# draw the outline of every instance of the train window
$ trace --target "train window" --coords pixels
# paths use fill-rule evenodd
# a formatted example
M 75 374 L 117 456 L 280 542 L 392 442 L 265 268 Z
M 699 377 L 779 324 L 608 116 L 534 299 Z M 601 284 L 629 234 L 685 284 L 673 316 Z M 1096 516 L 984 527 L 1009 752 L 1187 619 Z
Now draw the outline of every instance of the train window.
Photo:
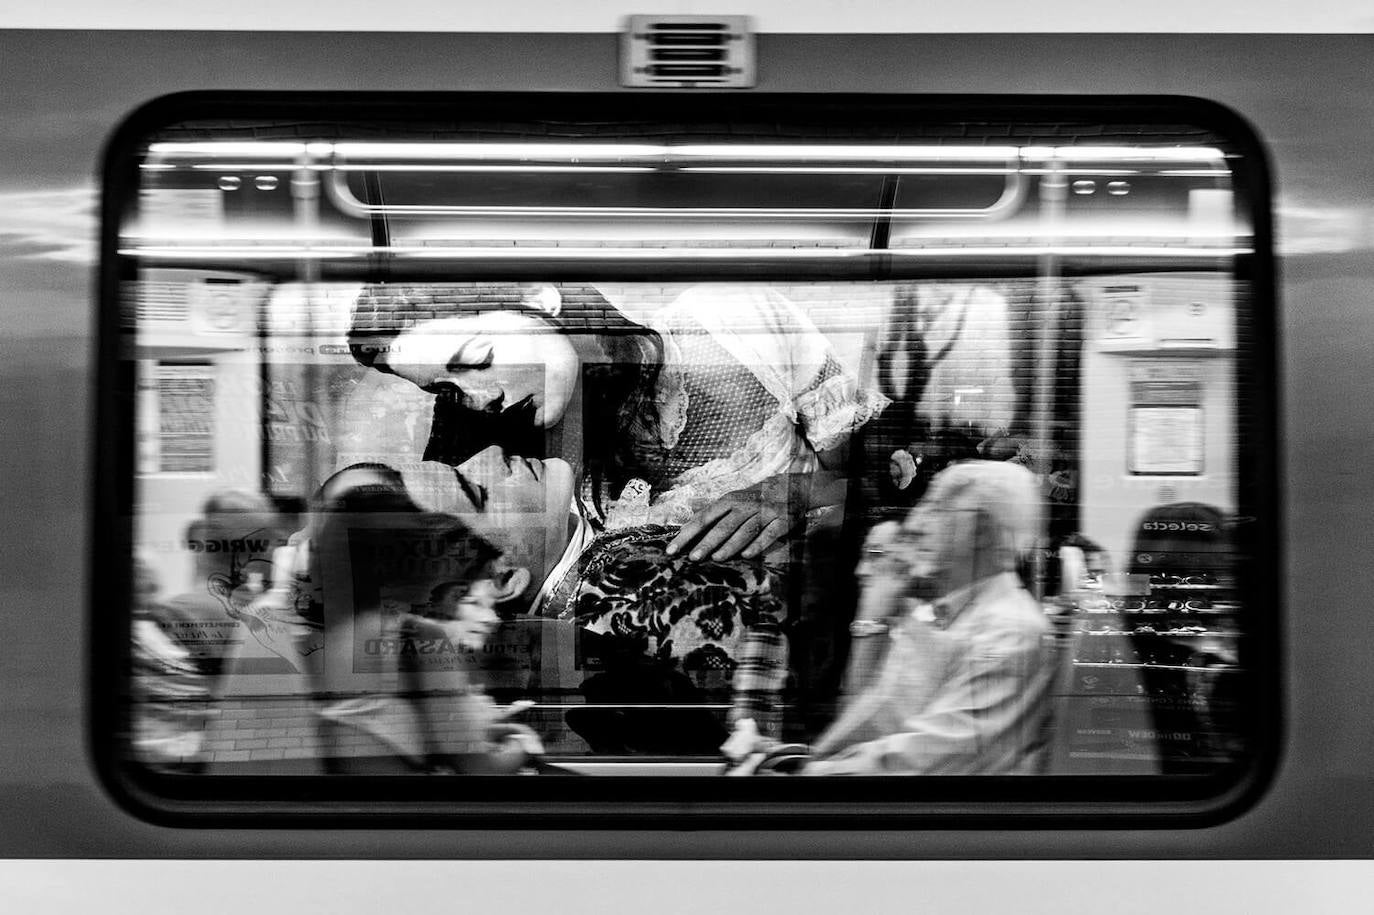
M 110 144 L 104 193 L 99 507 L 93 606 L 96 751 L 109 785 L 150 816 L 428 817 L 457 824 L 508 816 L 574 822 L 677 816 L 709 821 L 841 824 L 1029 817 L 1201 817 L 1234 810 L 1264 782 L 1276 724 L 1272 314 L 1267 172 L 1257 140 L 1224 109 L 1194 100 L 731 96 L 673 96 L 173 96 L 135 114 Z

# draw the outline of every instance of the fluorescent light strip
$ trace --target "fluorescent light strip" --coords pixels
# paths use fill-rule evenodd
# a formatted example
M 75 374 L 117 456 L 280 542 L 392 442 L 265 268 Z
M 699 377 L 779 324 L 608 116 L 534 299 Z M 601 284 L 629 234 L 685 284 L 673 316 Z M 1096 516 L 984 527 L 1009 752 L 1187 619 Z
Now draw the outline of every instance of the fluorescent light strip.
M 880 160 L 965 158 L 979 160 L 1015 158 L 1019 150 L 1014 146 L 986 147 L 831 145 L 782 145 L 724 144 L 701 145 L 589 144 L 468 144 L 368 143 L 341 142 L 332 145 L 334 154 L 346 158 L 548 158 L 657 158 L 770 159 L 793 158 L 826 160 L 845 159 Z
M 222 241 L 241 248 L 264 245 L 280 247 L 327 247 L 331 249 L 385 250 L 393 252 L 432 247 L 448 250 L 466 250 L 479 247 L 485 250 L 499 250 L 490 243 L 474 245 L 454 244 L 462 235 L 406 235 L 411 244 L 394 246 L 386 249 L 363 246 L 360 238 L 337 234 L 310 235 L 294 232 L 223 233 L 192 230 L 175 236 L 165 232 L 146 232 L 134 230 L 120 233 L 124 243 L 160 248 L 177 247 L 171 239 L 196 240 L 200 251 L 223 250 L 207 242 Z M 1114 229 L 1110 227 L 1060 227 L 1054 230 L 1037 231 L 1035 226 L 1008 227 L 1001 231 L 985 229 L 964 236 L 985 241 L 1000 238 L 1029 239 L 1051 235 L 1068 240 L 1103 238 L 1177 239 L 1181 241 L 1200 238 L 1223 239 L 1249 238 L 1253 234 L 1249 228 L 1240 226 L 1203 232 L 1187 228 Z M 948 233 L 936 233 L 924 236 L 894 233 L 892 253 L 922 249 L 921 239 L 959 237 Z M 740 248 L 749 248 L 746 237 L 687 238 L 682 241 L 711 243 L 711 250 L 725 250 L 734 242 L 746 242 Z M 666 236 L 654 250 L 668 250 L 676 239 Z M 611 250 L 610 246 L 569 246 L 577 250 Z M 539 247 L 511 238 L 510 247 Z M 843 245 L 830 245 L 824 250 L 841 250 Z
M 923 235 L 902 233 L 894 226 L 894 240 L 903 238 L 918 239 L 924 237 L 968 237 L 988 239 L 1005 238 L 1025 239 L 1052 236 L 1060 238 L 1106 238 L 1117 239 L 1128 238 L 1145 239 L 1194 238 L 1202 234 L 1229 238 L 1250 236 L 1251 230 L 1247 227 L 1236 226 L 1231 229 L 1215 229 L 1204 234 L 1187 227 L 1153 226 L 1116 228 L 1111 225 L 1065 225 L 1051 229 L 1033 225 L 1001 228 L 978 226 L 965 235 L 952 231 L 934 231 Z
M 1065 146 L 1061 147 L 1026 147 L 1019 150 L 1024 158 L 1035 160 L 1058 159 L 1068 161 L 1147 161 L 1158 162 L 1181 161 L 1217 161 L 1226 158 L 1220 150 L 1207 147 L 1137 147 L 1115 146 Z
M 1229 177 L 1232 173 L 1227 169 L 1174 169 L 1144 172 L 1141 168 L 1077 167 L 1050 168 L 1042 167 L 1019 167 L 889 166 L 683 166 L 679 171 L 708 173 L 863 174 L 994 175 L 1016 174 L 1041 176 L 1052 173 L 1067 176 L 1120 177 L 1142 176 L 1199 177 Z
M 614 259 L 712 259 L 773 258 L 796 259 L 908 257 L 934 257 L 1041 256 L 1048 254 L 1075 256 L 1180 256 L 1204 258 L 1227 257 L 1250 253 L 1252 249 L 1232 247 L 1191 248 L 1159 246 L 1040 246 L 951 247 L 896 250 L 892 249 L 874 250 L 865 248 L 749 249 L 711 248 L 659 249 L 636 248 L 626 249 L 499 248 L 485 249 L 379 249 L 414 258 L 426 259 L 446 257 L 511 259 L 536 258 L 596 260 Z
M 369 165 L 341 164 L 313 164 L 306 166 L 307 170 L 322 172 L 338 171 L 351 172 L 375 171 L 380 172 L 503 172 L 526 173 L 590 173 L 651 172 L 657 170 L 650 166 L 551 165 L 477 165 L 391 164 Z M 234 172 L 297 171 L 299 166 L 284 164 L 219 163 L 200 163 L 189 166 L 194 170 L 221 172 Z M 172 165 L 160 164 L 152 166 L 144 165 L 143 168 L 171 169 Z
M 644 144 L 464 143 L 408 143 L 340 142 L 329 145 L 331 154 L 345 158 L 408 159 L 443 159 L 447 158 L 498 159 L 536 158 L 541 159 L 658 158 L 670 154 L 671 147 Z
M 633 144 L 556 144 L 360 142 L 308 143 L 222 141 L 153 143 L 149 148 L 153 156 L 246 156 L 259 155 L 272 158 L 292 158 L 307 154 L 318 158 L 371 159 L 387 160 L 406 159 L 431 160 L 440 159 L 651 159 L 702 158 L 725 159 L 908 160 L 912 159 L 935 160 L 955 158 L 984 161 L 1016 159 L 1018 148 L 1014 146 L 993 147 L 816 145 L 692 145 L 680 146 Z
M 932 146 L 703 144 L 685 145 L 609 144 L 465 143 L 285 142 L 204 141 L 154 143 L 148 147 L 152 156 L 258 156 L 281 159 L 298 157 L 389 160 L 412 159 L 431 161 L 438 159 L 551 159 L 572 160 L 601 159 L 716 160 L 891 161 L 967 159 L 975 161 L 1028 159 L 1033 160 L 1190 162 L 1223 160 L 1225 154 L 1211 147 L 1045 146 Z
M 874 174 L 879 175 L 900 174 L 955 175 L 1000 175 L 1015 174 L 1018 170 L 1014 167 L 961 167 L 920 166 L 910 167 L 866 167 L 862 166 L 844 167 L 809 166 L 685 166 L 678 170 L 683 172 L 741 174 Z
M 1177 177 L 1196 177 L 1229 178 L 1233 173 L 1227 168 L 1209 169 L 1171 169 L 1149 170 L 1138 168 L 1079 166 L 1066 166 L 1057 168 L 1037 167 L 1026 167 L 1019 170 L 1020 174 L 1028 176 L 1040 176 L 1055 174 L 1070 178 L 1077 177 L 1158 177 L 1162 176 Z
M 1223 167 L 1214 169 L 1162 169 L 1153 174 L 1163 177 L 1222 177 L 1229 178 L 1233 174 L 1230 170 Z
M 461 172 L 523 172 L 546 173 L 613 173 L 652 172 L 657 170 L 653 166 L 597 165 L 572 164 L 566 165 L 452 165 L 386 164 L 371 165 L 337 164 L 331 169 L 339 171 Z
M 357 257 L 388 250 L 369 246 L 308 248 L 291 246 L 255 246 L 242 247 L 160 246 L 140 246 L 119 249 L 120 256 L 181 259 L 210 258 L 223 258 L 228 257 L 248 261 L 270 259 L 313 259 Z
M 981 247 L 949 247 L 875 251 L 868 249 L 775 249 L 690 248 L 686 249 L 622 248 L 584 249 L 550 248 L 424 248 L 420 249 L 359 247 L 349 248 L 299 248 L 277 247 L 214 248 L 167 246 L 123 248 L 118 252 L 125 256 L 174 259 L 217 258 L 231 257 L 246 260 L 349 258 L 373 254 L 388 254 L 415 259 L 494 260 L 642 260 L 655 259 L 688 260 L 792 259 L 919 258 L 948 257 L 956 258 L 1008 256 L 1035 257 L 1047 255 L 1076 256 L 1221 258 L 1251 254 L 1253 249 L 1241 247 L 1209 247 L 1121 246 L 1103 247 L 1067 246 Z
M 1148 172 L 1137 168 L 1071 167 L 1052 169 L 1043 167 L 865 166 L 704 166 L 688 165 L 676 169 L 683 172 L 735 174 L 822 174 L 1000 175 L 1017 174 L 1039 176 L 1054 173 L 1066 176 L 1121 177 L 1142 176 L 1169 177 L 1230 178 L 1233 173 L 1227 168 L 1170 169 Z M 659 168 L 649 165 L 592 165 L 580 164 L 558 165 L 526 164 L 494 165 L 460 164 L 353 164 L 349 163 L 329 164 L 311 163 L 304 168 L 318 172 L 391 172 L 555 173 L 636 173 L 661 172 Z M 220 172 L 293 172 L 301 168 L 297 163 L 198 163 L 188 166 L 193 170 Z M 141 163 L 139 169 L 151 171 L 171 171 L 180 167 L 170 163 Z
M 121 242 L 160 247 L 176 246 L 179 241 L 195 242 L 204 250 L 214 249 L 212 242 L 227 242 L 229 246 L 247 247 L 267 244 L 280 247 L 353 246 L 364 246 L 364 238 L 338 234 L 333 235 L 283 232 L 276 233 L 264 232 L 214 233 L 189 227 L 185 233 L 127 231 L 121 232 Z
M 224 172 L 238 171 L 243 172 L 293 172 L 301 169 L 299 165 L 284 163 L 199 163 L 188 166 L 193 170 L 201 171 Z M 323 172 L 333 170 L 333 166 L 318 164 L 305 165 L 306 170 Z M 174 166 L 161 166 L 165 168 Z
M 943 159 L 1002 160 L 1015 159 L 1020 151 L 1017 146 L 880 146 L 858 145 L 723 145 L 689 145 L 665 148 L 670 156 L 687 158 L 736 159 L 790 159 L 833 160 L 839 159 L 874 160 L 939 160 Z
M 655 218 L 664 220 L 745 218 L 754 219 L 857 219 L 868 220 L 881 216 L 903 217 L 942 216 L 957 218 L 983 214 L 984 210 L 939 209 L 825 208 L 733 208 L 711 207 L 689 208 L 635 207 L 580 207 L 401 205 L 388 204 L 384 206 L 369 206 L 368 210 L 396 216 L 504 217 L 523 219 L 563 218 L 586 219 L 625 218 Z
M 308 144 L 297 142 L 273 141 L 198 141 L 194 142 L 161 142 L 150 144 L 149 153 L 155 156 L 259 156 L 277 158 L 298 157 L 306 153 Z
M 1028 255 L 1041 256 L 1049 254 L 1065 256 L 1160 257 L 1216 258 L 1238 256 L 1253 253 L 1253 249 L 1238 247 L 1107 246 L 1102 247 L 1065 245 L 1061 246 L 993 247 L 985 248 L 956 248 L 890 249 L 885 253 L 909 256 L 985 256 L 1009 253 L 1024 256 Z

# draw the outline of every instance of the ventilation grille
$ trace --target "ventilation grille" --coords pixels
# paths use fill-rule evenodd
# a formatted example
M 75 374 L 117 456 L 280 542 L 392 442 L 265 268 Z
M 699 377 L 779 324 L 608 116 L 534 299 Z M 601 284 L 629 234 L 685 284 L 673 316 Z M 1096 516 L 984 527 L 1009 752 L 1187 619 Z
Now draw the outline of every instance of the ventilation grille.
M 185 283 L 144 281 L 139 283 L 126 283 L 126 301 L 132 291 L 135 304 L 134 314 L 126 314 L 125 326 L 183 324 L 187 322 L 189 314 L 187 291 Z
M 756 83 L 753 37 L 746 16 L 630 16 L 623 35 L 621 61 L 621 84 L 630 87 L 688 88 L 749 88 Z
M 156 332 L 188 333 L 200 337 L 230 336 L 237 337 L 253 332 L 257 321 L 257 310 L 267 290 L 267 286 L 250 275 L 230 272 L 182 269 L 147 270 L 141 280 L 123 283 L 122 297 L 124 304 L 121 326 Z

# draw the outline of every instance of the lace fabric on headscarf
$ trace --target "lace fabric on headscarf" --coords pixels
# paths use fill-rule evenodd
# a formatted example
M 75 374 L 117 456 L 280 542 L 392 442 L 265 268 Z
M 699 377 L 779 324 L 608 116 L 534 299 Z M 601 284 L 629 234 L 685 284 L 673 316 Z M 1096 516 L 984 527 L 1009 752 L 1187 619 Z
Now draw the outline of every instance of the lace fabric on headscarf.
M 662 453 L 655 463 L 641 459 L 641 464 L 662 468 L 647 519 L 651 523 L 679 525 L 726 494 L 783 474 L 812 473 L 818 466 L 817 454 L 837 446 L 888 405 L 886 397 L 860 387 L 855 377 L 838 362 L 827 339 L 797 306 L 770 288 L 760 286 L 702 287 L 690 289 L 653 318 L 652 324 L 662 337 L 665 359 L 657 394 Z

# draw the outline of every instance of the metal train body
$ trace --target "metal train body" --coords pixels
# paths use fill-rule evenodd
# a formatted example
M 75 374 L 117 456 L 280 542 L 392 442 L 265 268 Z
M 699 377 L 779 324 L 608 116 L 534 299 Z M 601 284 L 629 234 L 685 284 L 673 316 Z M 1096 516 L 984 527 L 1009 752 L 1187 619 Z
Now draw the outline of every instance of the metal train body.
M 1366 722 L 1374 706 L 1372 568 L 1368 560 L 1374 485 L 1365 469 L 1374 421 L 1374 364 L 1368 356 L 1374 289 L 1374 46 L 1368 35 L 966 34 L 784 34 L 758 35 L 760 80 L 753 90 L 705 90 L 728 124 L 735 92 L 885 94 L 1037 98 L 1196 97 L 1230 110 L 1247 124 L 1261 143 L 1272 185 L 1275 333 L 1274 453 L 1256 458 L 1277 468 L 1275 669 L 1261 672 L 1279 695 L 1277 754 L 1261 789 L 1223 820 L 1156 828 L 1047 820 L 998 829 L 934 824 L 894 830 L 733 828 L 673 829 L 670 818 L 650 829 L 449 829 L 432 823 L 339 830 L 277 818 L 248 828 L 151 825 L 126 811 L 103 787 L 95 772 L 90 722 L 92 622 L 105 611 L 91 556 L 102 540 L 93 509 L 95 369 L 97 349 L 97 220 L 102 149 L 126 115 L 155 98 L 184 91 L 629 93 L 616 84 L 616 34 L 111 31 L 1 31 L 0 278 L 7 318 L 1 335 L 6 531 L 0 561 L 5 636 L 0 686 L 0 857 L 374 857 L 598 858 L 761 857 L 907 858 L 1360 858 L 1374 852 L 1374 731 Z

